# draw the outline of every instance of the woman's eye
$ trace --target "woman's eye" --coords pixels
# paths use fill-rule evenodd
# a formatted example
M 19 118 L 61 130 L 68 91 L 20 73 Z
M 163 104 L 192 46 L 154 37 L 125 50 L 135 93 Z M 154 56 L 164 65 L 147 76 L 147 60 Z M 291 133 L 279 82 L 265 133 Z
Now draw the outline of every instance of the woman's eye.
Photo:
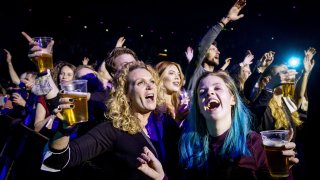
M 143 81 L 137 83 L 138 86 L 143 85 L 146 83 Z
M 205 90 L 201 90 L 203 89 L 199 90 L 199 94 L 202 95 L 205 93 Z

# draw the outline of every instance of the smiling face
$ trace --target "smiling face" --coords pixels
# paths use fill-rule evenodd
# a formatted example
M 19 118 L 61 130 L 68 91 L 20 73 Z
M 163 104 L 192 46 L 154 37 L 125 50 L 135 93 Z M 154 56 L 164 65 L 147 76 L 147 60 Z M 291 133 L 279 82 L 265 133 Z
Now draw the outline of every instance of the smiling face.
M 63 66 L 61 69 L 59 76 L 60 83 L 67 82 L 71 81 L 71 79 L 72 81 L 74 76 L 74 72 L 69 66 L 65 65 L 67 66 Z
M 227 121 L 231 122 L 231 116 L 232 106 L 235 105 L 235 100 L 229 89 L 223 79 L 217 76 L 212 75 L 208 75 L 201 80 L 199 84 L 198 91 L 198 103 L 201 114 L 205 117 L 205 119 L 213 121 Z
M 167 94 L 171 94 L 173 92 L 179 92 L 181 88 L 182 83 L 181 82 L 181 73 L 178 68 L 174 65 L 169 65 L 164 71 L 161 77 L 163 86 L 166 89 L 167 93 Z
M 142 114 L 149 113 L 155 109 L 156 108 L 157 90 L 156 84 L 154 79 L 150 72 L 148 70 L 141 68 L 139 68 L 129 72 L 128 77 L 128 91 L 127 95 L 130 103 L 132 105 L 130 105 L 134 113 L 138 113 Z

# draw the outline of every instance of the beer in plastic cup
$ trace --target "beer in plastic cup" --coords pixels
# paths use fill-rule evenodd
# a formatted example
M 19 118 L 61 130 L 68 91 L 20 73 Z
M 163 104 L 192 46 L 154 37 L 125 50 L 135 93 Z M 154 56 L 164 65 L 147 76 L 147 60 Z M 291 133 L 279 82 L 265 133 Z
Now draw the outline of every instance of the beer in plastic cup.
M 272 177 L 288 177 L 289 175 L 289 158 L 283 155 L 282 151 L 284 148 L 285 143 L 288 142 L 289 138 L 289 131 L 287 130 L 271 130 L 267 131 L 261 131 L 260 133 L 262 137 L 263 143 L 267 158 L 268 163 L 269 171 Z
M 64 120 L 66 120 L 70 126 L 77 123 L 86 122 L 88 121 L 88 113 L 87 84 L 87 80 L 74 80 L 70 82 L 64 82 L 60 84 L 62 90 L 65 92 L 61 94 L 61 97 L 66 98 L 71 98 L 75 101 L 69 103 L 74 105 L 74 108 L 71 108 L 63 109 L 62 113 Z
M 37 66 L 40 73 L 46 70 L 47 69 L 53 69 L 53 62 L 52 53 L 52 49 L 47 49 L 48 44 L 54 39 L 51 37 L 34 37 L 33 39 L 38 45 L 38 46 L 42 48 L 41 52 L 40 50 L 40 55 L 35 57 L 36 58 L 32 58 L 32 60 Z

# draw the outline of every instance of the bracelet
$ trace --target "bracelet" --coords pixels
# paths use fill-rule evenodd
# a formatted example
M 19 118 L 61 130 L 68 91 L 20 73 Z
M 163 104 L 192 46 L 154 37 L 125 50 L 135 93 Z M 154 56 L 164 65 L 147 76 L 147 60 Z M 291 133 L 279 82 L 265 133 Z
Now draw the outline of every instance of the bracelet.
M 224 22 L 220 21 L 218 22 L 221 23 L 223 26 L 223 28 L 227 26 L 226 25 Z

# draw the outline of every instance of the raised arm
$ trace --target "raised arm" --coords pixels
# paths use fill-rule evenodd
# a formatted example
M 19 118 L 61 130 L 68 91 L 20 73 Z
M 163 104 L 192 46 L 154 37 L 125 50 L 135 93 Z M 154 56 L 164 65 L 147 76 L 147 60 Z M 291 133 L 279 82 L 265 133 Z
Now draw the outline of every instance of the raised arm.
M 304 63 L 304 69 L 302 77 L 297 83 L 296 88 L 295 99 L 297 103 L 297 106 L 300 107 L 302 103 L 302 101 L 305 95 L 307 87 L 309 74 L 312 70 L 314 66 L 315 62 L 313 58 L 316 53 L 316 49 L 311 47 L 306 51 L 304 51 L 305 55 L 303 63 Z
M 12 64 L 12 57 L 10 53 L 7 49 L 4 49 L 4 50 L 6 53 L 6 61 L 8 65 L 8 68 L 11 79 L 14 84 L 19 85 L 20 83 L 20 79 L 15 70 Z
M 224 64 L 220 69 L 225 71 L 226 69 L 230 64 L 232 58 L 228 57 L 230 58 L 225 59 L 225 63 Z
M 191 84 L 189 84 L 190 80 L 192 79 L 194 75 L 199 74 L 198 72 L 201 72 L 203 62 L 211 43 L 212 45 L 221 31 L 229 22 L 238 20 L 244 16 L 243 14 L 239 14 L 240 10 L 246 5 L 246 1 L 244 0 L 237 0 L 236 2 L 231 8 L 228 12 L 227 16 L 223 17 L 217 24 L 211 27 L 203 37 L 200 42 L 197 48 L 197 52 L 195 53 L 195 57 L 190 61 L 187 67 L 186 76 L 186 82 L 185 87 L 189 89 L 190 90 L 193 88 Z

